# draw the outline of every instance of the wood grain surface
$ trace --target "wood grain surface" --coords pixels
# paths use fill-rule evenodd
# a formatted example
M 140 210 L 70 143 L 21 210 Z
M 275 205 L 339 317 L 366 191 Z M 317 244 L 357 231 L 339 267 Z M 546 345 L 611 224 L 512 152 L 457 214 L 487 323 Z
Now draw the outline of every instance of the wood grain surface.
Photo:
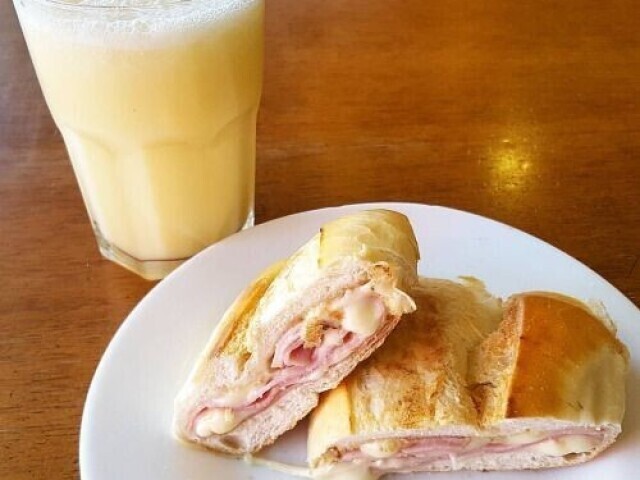
M 267 0 L 265 77 L 258 131 L 257 218 L 261 222 L 298 211 L 345 203 L 392 200 L 447 205 L 495 218 L 547 240 L 595 269 L 640 305 L 640 35 L 637 3 L 632 0 L 533 2 L 454 0 L 448 3 L 422 0 Z M 0 479 L 65 479 L 78 477 L 78 432 L 84 398 L 98 360 L 121 321 L 152 285 L 100 257 L 60 136 L 47 111 L 10 1 L 0 4 Z

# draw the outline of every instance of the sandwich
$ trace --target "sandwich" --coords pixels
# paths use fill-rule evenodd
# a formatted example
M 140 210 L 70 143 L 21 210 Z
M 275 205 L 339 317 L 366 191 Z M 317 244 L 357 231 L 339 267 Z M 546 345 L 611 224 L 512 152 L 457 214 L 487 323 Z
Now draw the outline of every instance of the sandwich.
M 291 428 L 317 405 L 320 393 L 335 387 L 362 361 L 381 345 L 403 315 L 415 311 L 415 303 L 408 293 L 418 280 L 416 268 L 419 254 L 416 240 L 408 219 L 400 213 L 384 210 L 370 210 L 343 217 L 324 225 L 316 235 L 290 258 L 271 267 L 260 275 L 231 305 L 217 326 L 175 401 L 174 430 L 179 439 L 228 454 L 239 455 L 257 451 Z
M 308 440 L 309 463 L 314 478 L 374 479 L 391 472 L 534 469 L 570 465 L 590 460 L 612 444 L 618 435 L 624 411 L 624 385 L 629 353 L 616 337 L 612 324 L 573 298 L 538 291 L 511 296 L 503 305 L 472 278 L 457 282 L 423 278 L 413 292 L 418 311 L 404 318 L 381 348 L 332 391 L 325 393 L 311 417 Z

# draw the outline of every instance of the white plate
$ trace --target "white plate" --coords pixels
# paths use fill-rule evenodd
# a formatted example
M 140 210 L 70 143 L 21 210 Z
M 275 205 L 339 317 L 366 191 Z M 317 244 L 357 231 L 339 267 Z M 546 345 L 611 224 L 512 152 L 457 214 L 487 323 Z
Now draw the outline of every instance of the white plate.
M 112 340 L 97 369 L 85 405 L 80 436 L 80 467 L 83 480 L 211 480 L 245 479 L 266 480 L 284 478 L 283 474 L 245 465 L 240 461 L 185 447 L 172 438 L 170 431 L 173 399 L 197 355 L 206 342 L 215 324 L 231 301 L 256 274 L 276 260 L 286 257 L 313 235 L 324 222 L 349 212 L 380 207 L 398 210 L 408 215 L 414 227 L 423 257 L 419 266 L 420 273 L 432 277 L 454 278 L 459 275 L 472 275 L 484 280 L 492 293 L 504 296 L 517 291 L 546 289 L 562 292 L 585 300 L 600 299 L 618 325 L 620 338 L 628 345 L 632 355 L 631 375 L 628 382 L 627 411 L 621 438 L 609 451 L 591 463 L 561 470 L 491 474 L 495 479 L 538 478 L 625 480 L 635 478 L 640 469 L 640 311 L 614 287 L 584 265 L 553 247 L 525 233 L 488 219 L 452 209 L 412 204 L 389 203 L 348 206 L 307 212 L 279 219 L 242 232 L 207 249 L 186 263 L 153 289 L 132 312 Z M 300 463 L 304 460 L 305 440 L 303 424 L 268 450 L 271 456 Z M 487 479 L 487 474 L 463 472 L 437 475 L 443 479 Z M 425 475 L 412 475 L 404 478 L 432 478 Z

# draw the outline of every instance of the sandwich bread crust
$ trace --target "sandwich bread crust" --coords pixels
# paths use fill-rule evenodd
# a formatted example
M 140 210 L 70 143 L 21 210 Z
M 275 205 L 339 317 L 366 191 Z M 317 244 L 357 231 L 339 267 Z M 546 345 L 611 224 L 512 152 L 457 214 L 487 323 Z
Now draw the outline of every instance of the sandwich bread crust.
M 624 413 L 624 380 L 628 366 L 628 351 L 603 321 L 594 315 L 588 307 L 572 298 L 545 292 L 533 292 L 513 296 L 506 302 L 504 322 L 479 350 L 474 361 L 476 368 L 474 381 L 479 386 L 475 390 L 476 400 L 480 405 L 483 425 L 491 425 L 506 419 L 531 418 L 537 417 L 589 424 L 620 424 Z
M 609 318 L 601 318 L 579 300 L 550 292 L 529 292 L 511 296 L 503 305 L 470 278 L 460 283 L 424 278 L 412 292 L 419 309 L 405 318 L 379 350 L 360 366 L 335 390 L 325 393 L 311 418 L 308 442 L 309 464 L 319 478 L 342 478 L 335 473 L 346 471 L 373 479 L 387 472 L 530 469 L 565 466 L 589 460 L 611 445 L 619 434 L 624 413 L 625 379 L 628 367 L 628 351 L 617 338 Z
M 336 446 L 360 445 L 366 439 L 402 437 L 426 431 L 444 435 L 469 435 L 477 432 L 477 413 L 465 379 L 470 351 L 480 344 L 499 324 L 501 317 L 500 301 L 487 293 L 481 282 L 471 278 L 463 279 L 461 283 L 446 280 L 421 278 L 419 284 L 411 291 L 418 307 L 415 312 L 405 317 L 380 349 L 364 362 L 336 389 L 324 394 L 319 407 L 312 413 L 308 441 L 308 454 L 312 467 L 338 452 Z
M 403 214 L 387 210 L 370 210 L 356 213 L 325 224 L 319 233 L 289 258 L 266 271 L 234 302 L 216 328 L 187 381 L 176 398 L 174 412 L 174 430 L 180 439 L 231 454 L 242 454 L 258 450 L 292 427 L 317 404 L 319 393 L 336 386 L 361 361 L 379 347 L 404 314 L 415 310 L 415 304 L 407 292 L 417 281 L 418 247 L 409 221 Z M 314 350 L 323 347 L 323 357 Z

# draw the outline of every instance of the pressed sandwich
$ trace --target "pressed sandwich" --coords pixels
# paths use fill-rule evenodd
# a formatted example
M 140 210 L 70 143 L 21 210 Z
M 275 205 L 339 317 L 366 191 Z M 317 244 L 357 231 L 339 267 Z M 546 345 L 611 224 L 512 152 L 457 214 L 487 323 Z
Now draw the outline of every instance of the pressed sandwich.
M 418 248 L 410 223 L 404 215 L 387 210 L 370 210 L 347 216 L 324 225 L 319 233 L 289 259 L 270 268 L 242 293 L 220 321 L 175 402 L 174 428 L 178 438 L 231 454 L 252 453 L 271 442 L 291 428 L 317 405 L 319 393 L 333 388 L 364 359 L 379 347 L 403 315 L 415 311 L 415 303 L 407 293 L 417 281 Z
M 309 463 L 315 478 L 373 479 L 390 472 L 533 469 L 569 465 L 589 460 L 609 446 L 618 435 L 624 410 L 624 382 L 628 364 L 628 351 L 617 339 L 612 324 L 573 298 L 542 292 L 523 293 L 509 298 L 503 306 L 472 279 L 461 283 L 423 278 L 413 293 L 418 311 L 404 318 L 380 350 L 362 364 L 336 389 L 323 395 L 311 419 L 308 443 Z

